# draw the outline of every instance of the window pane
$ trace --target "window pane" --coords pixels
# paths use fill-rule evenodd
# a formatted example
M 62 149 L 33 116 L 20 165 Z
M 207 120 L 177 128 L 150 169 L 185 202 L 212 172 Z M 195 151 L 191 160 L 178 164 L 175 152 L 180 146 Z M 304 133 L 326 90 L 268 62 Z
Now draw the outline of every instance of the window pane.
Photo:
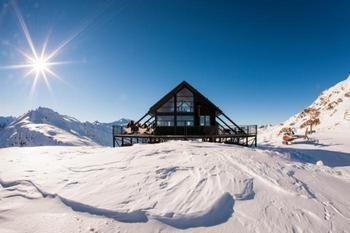
M 210 116 L 208 115 L 204 115 L 206 116 L 202 115 L 200 117 L 200 126 L 210 126 Z
M 208 116 L 210 115 L 206 116 L 206 121 L 205 119 L 206 125 L 206 126 L 210 126 L 210 116 Z
M 174 126 L 174 116 L 158 116 L 157 119 L 157 126 Z
M 193 112 L 194 102 L 193 93 L 186 88 L 184 88 L 178 92 L 177 95 L 177 101 L 176 105 L 178 113 L 179 112 Z
M 158 109 L 157 112 L 174 112 L 174 97 L 172 97 L 172 98 Z
M 192 116 L 177 116 L 177 126 L 194 126 L 194 116 L 190 115 Z

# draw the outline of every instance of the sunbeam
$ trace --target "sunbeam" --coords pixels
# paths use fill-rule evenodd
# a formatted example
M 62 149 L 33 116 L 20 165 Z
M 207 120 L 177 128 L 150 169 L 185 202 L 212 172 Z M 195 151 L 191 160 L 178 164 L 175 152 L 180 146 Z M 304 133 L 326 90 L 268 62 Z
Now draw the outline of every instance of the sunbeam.
M 19 22 L 26 39 L 35 58 L 38 58 L 36 50 L 34 46 L 33 42 L 26 24 L 22 15 L 19 10 L 19 9 L 16 4 L 15 1 L 10 2 L 12 3 L 13 7 Z

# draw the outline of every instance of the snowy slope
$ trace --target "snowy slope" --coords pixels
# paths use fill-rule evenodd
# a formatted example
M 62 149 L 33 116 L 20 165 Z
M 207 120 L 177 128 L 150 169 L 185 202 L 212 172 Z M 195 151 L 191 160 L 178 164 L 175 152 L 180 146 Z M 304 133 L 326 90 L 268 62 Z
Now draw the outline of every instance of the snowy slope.
M 0 147 L 15 146 L 31 146 L 54 145 L 91 145 L 89 146 L 100 145 L 109 146 L 112 144 L 111 135 L 111 128 L 113 124 L 124 124 L 128 120 L 123 119 L 112 123 L 104 123 L 96 122 L 92 123 L 88 122 L 81 122 L 74 118 L 64 115 L 62 115 L 50 109 L 39 107 L 38 109 L 30 111 L 23 115 L 9 122 L 9 118 L 4 128 L 0 132 Z
M 297 114 L 286 121 L 284 125 L 289 125 L 300 128 L 310 117 L 310 109 L 318 112 L 320 123 L 317 127 L 319 129 L 334 129 L 344 127 L 350 129 L 350 75 L 347 79 L 338 83 L 332 87 L 322 92 L 321 94 L 310 106 L 300 113 Z
M 116 148 L 90 147 L 52 147 L 8 148 L 0 149 L 0 232 L 105 232 L 192 232 L 318 232 L 350 232 L 350 164 L 342 163 L 343 167 L 330 167 L 292 161 L 287 154 L 263 149 L 255 149 L 221 144 L 192 142 L 168 142 L 154 145 L 135 145 L 131 147 Z
M 334 143 L 342 142 L 350 138 L 350 76 L 345 80 L 340 82 L 328 89 L 322 92 L 318 98 L 309 106 L 301 112 L 291 117 L 286 121 L 280 125 L 263 127 L 259 129 L 259 143 L 274 143 L 281 142 L 281 137 L 279 134 L 280 130 L 285 127 L 291 127 L 295 128 L 298 134 L 304 134 L 306 129 L 311 127 L 307 125 L 308 121 L 315 120 L 319 121 L 318 124 L 313 126 L 313 130 L 317 131 L 311 137 L 323 140 L 332 137 Z
M 15 117 L 10 117 L 12 116 L 6 117 L 1 117 L 0 115 L 0 131 L 3 129 L 13 121 L 15 120 Z

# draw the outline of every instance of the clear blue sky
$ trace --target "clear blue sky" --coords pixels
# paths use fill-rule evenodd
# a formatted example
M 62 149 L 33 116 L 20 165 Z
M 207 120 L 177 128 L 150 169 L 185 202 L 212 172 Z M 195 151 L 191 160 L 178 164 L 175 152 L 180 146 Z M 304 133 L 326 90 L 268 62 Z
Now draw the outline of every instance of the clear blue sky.
M 0 115 L 18 115 L 38 106 L 47 106 L 61 113 L 76 117 L 81 120 L 113 121 L 121 117 L 134 118 L 141 117 L 151 105 L 182 80 L 186 80 L 203 93 L 239 124 L 280 122 L 306 107 L 324 89 L 346 78 L 350 69 L 350 1 L 307 1 L 303 0 L 277 1 L 258 0 L 254 1 L 197 1 L 129 0 L 107 1 L 96 0 L 70 1 L 27 0 L 17 2 L 29 29 L 36 47 L 40 48 L 48 32 L 52 31 L 47 50 L 52 50 L 68 37 L 88 25 L 76 38 L 66 45 L 55 59 L 61 61 L 73 61 L 73 63 L 54 67 L 54 71 L 64 79 L 66 83 L 49 77 L 52 90 L 51 95 L 42 79 L 30 97 L 31 76 L 23 78 L 26 70 L 0 70 Z M 0 0 L 0 66 L 22 63 L 24 59 L 9 43 L 26 51 L 30 51 L 13 8 L 9 1 Z

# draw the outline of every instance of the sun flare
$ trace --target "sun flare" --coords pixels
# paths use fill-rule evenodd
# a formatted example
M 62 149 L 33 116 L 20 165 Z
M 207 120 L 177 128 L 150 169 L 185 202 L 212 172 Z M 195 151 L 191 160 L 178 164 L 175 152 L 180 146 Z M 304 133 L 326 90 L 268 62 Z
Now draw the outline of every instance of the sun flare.
M 32 67 L 31 67 L 33 71 L 37 72 L 35 73 L 40 73 L 44 72 L 48 69 L 50 65 L 49 64 L 46 60 L 42 58 L 38 58 L 31 62 Z
M 26 40 L 28 44 L 28 48 L 26 49 L 17 48 L 17 47 L 7 42 L 8 45 L 10 45 L 25 58 L 21 63 L 13 65 L 4 66 L 0 66 L 0 69 L 21 69 L 28 70 L 23 77 L 32 77 L 33 79 L 31 90 L 31 95 L 35 90 L 37 84 L 39 80 L 43 80 L 50 91 L 51 91 L 51 87 L 49 82 L 49 78 L 54 78 L 64 82 L 64 81 L 53 69 L 54 66 L 66 64 L 71 63 L 66 61 L 57 61 L 56 56 L 61 52 L 64 47 L 68 44 L 76 37 L 80 34 L 82 30 L 79 31 L 60 43 L 59 46 L 48 53 L 47 50 L 49 36 L 48 35 L 41 47 L 41 51 L 37 49 L 32 40 L 29 30 L 21 13 L 15 1 L 12 1 L 13 8 L 16 14 L 18 21 Z

